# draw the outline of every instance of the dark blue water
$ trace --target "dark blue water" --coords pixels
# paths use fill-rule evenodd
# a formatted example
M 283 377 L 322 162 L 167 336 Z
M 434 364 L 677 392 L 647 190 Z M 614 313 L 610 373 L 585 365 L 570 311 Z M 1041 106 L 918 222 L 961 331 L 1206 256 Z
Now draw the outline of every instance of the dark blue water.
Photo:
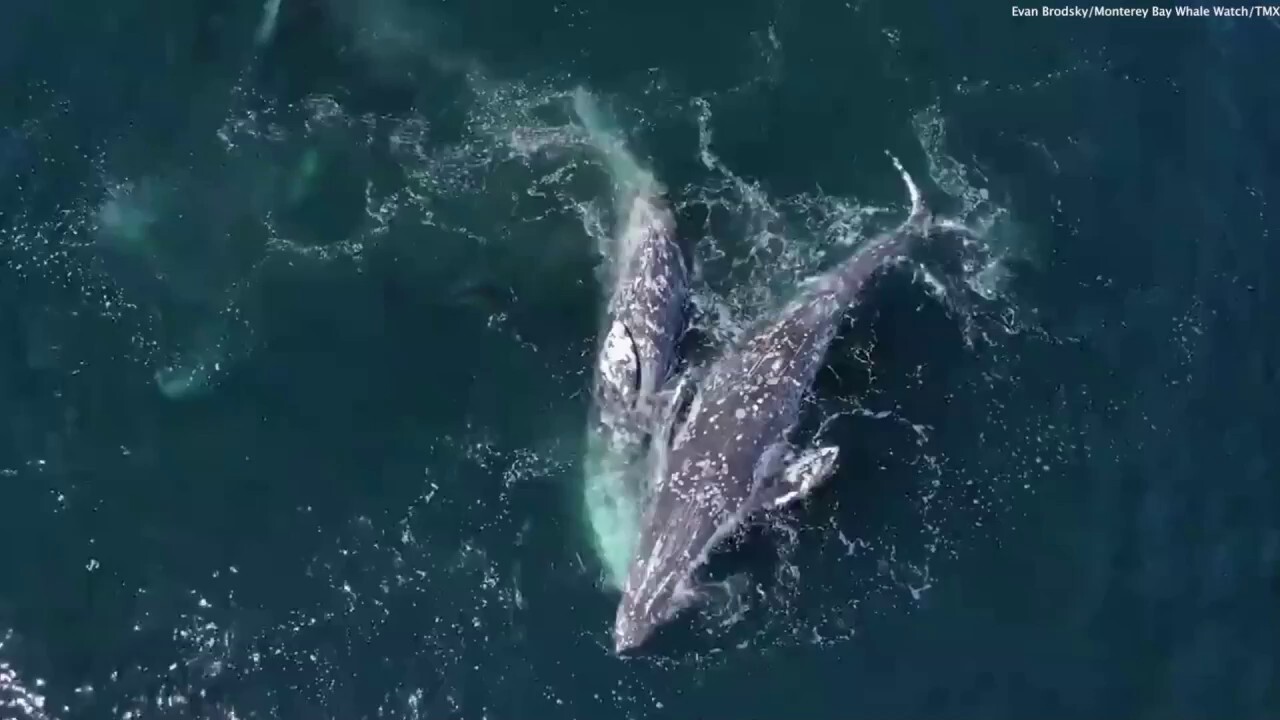
M 1280 192 L 1278 24 L 1266 19 L 1108 20 L 1011 19 L 1009 5 L 930 2 L 564 3 L 283 0 L 270 40 L 256 45 L 260 4 L 20 1 L 0 24 L 0 392 L 0 718 L 96 718 L 1275 717 L 1280 714 L 1280 479 L 1273 439 L 1280 435 L 1276 215 L 1268 200 Z M 812 502 L 749 536 L 726 561 L 748 568 L 760 590 L 733 614 L 710 608 L 680 623 L 661 657 L 620 662 L 607 651 L 615 598 L 602 588 L 577 505 L 589 366 L 602 301 L 600 242 L 610 220 L 608 179 L 574 141 L 565 95 L 581 84 L 602 98 L 631 149 L 668 185 L 698 260 L 701 329 L 720 340 L 868 234 L 901 218 L 906 198 L 886 151 L 900 157 L 937 212 L 978 230 L 981 248 L 944 248 L 885 278 L 853 314 L 816 389 L 843 453 L 839 478 Z

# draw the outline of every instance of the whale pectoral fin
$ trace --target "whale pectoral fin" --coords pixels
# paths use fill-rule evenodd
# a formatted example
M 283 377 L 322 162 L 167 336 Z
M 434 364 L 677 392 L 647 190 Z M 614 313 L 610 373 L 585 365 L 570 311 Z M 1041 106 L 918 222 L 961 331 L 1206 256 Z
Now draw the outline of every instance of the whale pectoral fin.
M 660 410 L 659 419 L 666 420 L 677 415 L 694 391 L 692 381 L 687 374 L 683 373 L 670 379 L 662 389 L 656 393 L 656 405 Z
M 758 505 L 763 509 L 775 509 L 784 507 L 802 499 L 822 484 L 834 474 L 839 453 L 838 446 L 826 446 L 806 450 L 797 455 L 770 484 L 763 488 L 758 499 Z
M 798 455 L 784 470 L 781 483 L 775 486 L 784 491 L 772 500 L 770 507 L 779 508 L 804 498 L 834 475 L 839 453 L 838 446 L 826 446 L 817 448 L 811 448 Z
M 668 382 L 667 387 L 658 393 L 656 400 L 659 411 L 655 425 L 655 436 L 661 443 L 670 443 L 675 428 L 687 415 L 690 403 L 696 393 L 695 383 L 688 371 Z

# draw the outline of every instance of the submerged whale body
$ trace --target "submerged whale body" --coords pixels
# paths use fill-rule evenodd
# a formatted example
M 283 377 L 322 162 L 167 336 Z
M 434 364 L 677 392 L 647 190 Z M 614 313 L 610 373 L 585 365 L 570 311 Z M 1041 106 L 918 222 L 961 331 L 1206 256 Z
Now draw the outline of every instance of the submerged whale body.
M 574 96 L 574 109 L 586 128 L 588 140 L 603 157 L 615 187 L 615 206 L 620 221 L 611 250 L 612 280 L 593 367 L 591 416 L 588 423 L 586 456 L 584 460 L 584 502 L 592 539 L 609 583 L 620 589 L 639 530 L 638 526 L 643 496 L 644 460 L 664 389 L 676 364 L 678 342 L 684 331 L 688 273 L 677 237 L 675 218 L 660 182 L 640 166 L 606 128 L 603 118 L 590 95 L 580 89 Z
M 661 626 L 707 593 L 695 583 L 694 575 L 715 548 L 751 514 L 787 505 L 805 496 L 835 472 L 837 447 L 794 448 L 787 439 L 799 420 L 803 398 L 813 382 L 844 314 L 876 271 L 904 255 L 915 239 L 927 233 L 928 217 L 912 180 L 902 171 L 912 198 L 912 217 L 896 231 L 879 236 L 840 265 L 810 281 L 795 299 L 747 334 L 745 341 L 716 358 L 695 391 L 690 383 L 681 383 L 683 399 L 689 399 L 687 416 L 674 425 L 667 444 L 655 457 L 650 494 L 645 510 L 638 545 L 631 562 L 613 629 L 615 649 L 620 655 L 638 649 Z
M 684 326 L 684 301 L 688 277 L 675 236 L 675 220 L 664 196 L 647 192 L 633 199 L 621 243 L 623 249 L 620 275 L 609 303 L 593 373 L 593 393 L 599 424 L 613 446 L 630 454 L 637 452 L 651 431 L 661 393 L 675 367 L 677 345 Z

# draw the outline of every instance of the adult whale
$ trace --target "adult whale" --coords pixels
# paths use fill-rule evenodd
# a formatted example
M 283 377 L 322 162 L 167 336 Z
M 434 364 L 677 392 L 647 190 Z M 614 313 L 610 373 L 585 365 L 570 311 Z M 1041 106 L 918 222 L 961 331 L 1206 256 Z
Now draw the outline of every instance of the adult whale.
M 604 566 L 607 582 L 620 590 L 638 534 L 645 479 L 644 460 L 665 387 L 676 365 L 677 347 L 684 330 L 689 273 L 677 238 L 675 219 L 661 184 L 631 156 L 607 126 L 591 95 L 580 89 L 573 95 L 573 108 L 585 127 L 589 143 L 602 155 L 614 185 L 616 212 L 621 222 L 609 253 L 612 278 L 593 370 L 591 417 L 588 422 L 583 499 L 595 549 Z
M 613 633 L 616 653 L 621 654 L 637 649 L 662 625 L 706 593 L 695 583 L 694 574 L 706 561 L 711 551 L 752 513 L 783 506 L 806 495 L 834 472 L 838 451 L 834 446 L 797 450 L 787 441 L 800 416 L 802 400 L 814 380 L 843 315 L 876 271 L 905 253 L 914 240 L 928 233 L 929 215 L 912 180 L 894 159 L 911 195 L 912 216 L 895 231 L 878 236 L 837 267 L 807 282 L 800 294 L 777 313 L 747 333 L 745 341 L 718 356 L 692 394 L 685 419 L 670 424 L 669 444 L 655 455 L 653 481 L 639 539 L 617 611 Z

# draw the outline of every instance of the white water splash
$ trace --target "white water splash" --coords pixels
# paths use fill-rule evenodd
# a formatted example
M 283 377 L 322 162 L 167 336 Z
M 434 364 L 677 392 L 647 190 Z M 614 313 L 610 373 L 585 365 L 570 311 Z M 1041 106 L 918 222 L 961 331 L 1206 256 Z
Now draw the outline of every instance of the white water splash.
M 5 649 L 13 640 L 13 633 L 8 630 L 0 640 L 0 713 L 12 720 L 52 720 L 56 716 L 49 714 L 48 699 L 41 691 L 45 684 L 44 680 L 38 678 L 29 684 L 24 681 L 19 671 L 4 659 Z

